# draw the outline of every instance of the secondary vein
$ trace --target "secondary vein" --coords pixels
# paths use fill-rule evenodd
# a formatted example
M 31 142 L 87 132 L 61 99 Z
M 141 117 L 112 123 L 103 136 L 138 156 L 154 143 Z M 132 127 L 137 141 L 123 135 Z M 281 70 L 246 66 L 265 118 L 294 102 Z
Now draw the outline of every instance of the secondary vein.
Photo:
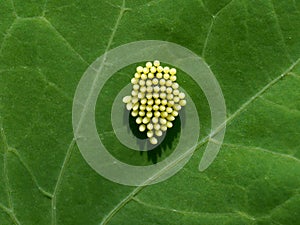
M 57 201 L 57 195 L 59 188 L 61 184 L 64 173 L 67 163 L 71 157 L 72 151 L 75 145 L 75 138 L 73 138 L 71 143 L 68 148 L 60 171 L 58 177 L 54 190 L 51 207 L 52 214 L 51 212 L 52 218 L 52 225 L 56 225 L 57 223 L 56 209 Z M 128 10 L 125 6 L 125 0 L 123 0 L 123 4 L 120 8 L 120 12 L 116 21 L 115 25 L 112 30 L 112 33 L 108 41 L 108 43 L 104 53 L 104 56 L 100 66 L 96 77 L 92 85 L 90 92 L 88 96 L 87 101 L 88 102 L 95 87 L 98 74 L 100 74 L 104 66 L 107 54 L 111 46 L 118 27 L 120 23 L 121 19 L 126 11 Z M 78 126 L 75 132 L 81 127 L 82 119 L 84 116 L 86 112 L 87 104 L 85 104 L 79 121 Z

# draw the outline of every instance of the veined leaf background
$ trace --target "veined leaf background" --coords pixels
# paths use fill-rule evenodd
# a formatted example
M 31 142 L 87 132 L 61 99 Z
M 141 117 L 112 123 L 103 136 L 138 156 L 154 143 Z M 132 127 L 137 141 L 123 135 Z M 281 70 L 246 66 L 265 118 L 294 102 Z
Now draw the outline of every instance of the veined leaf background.
M 123 0 L 109 1 L 99 0 L 0 0 L 0 101 L 1 131 L 0 154 L 0 225 L 7 225 L 98 225 L 102 224 L 121 225 L 261 225 L 277 224 L 288 225 L 300 224 L 300 31 L 300 0 Z M 228 121 L 224 144 L 217 158 L 207 170 L 200 173 L 197 167 L 207 143 L 198 146 L 192 158 L 182 170 L 168 180 L 158 184 L 139 188 L 120 185 L 103 178 L 91 169 L 81 155 L 73 138 L 72 123 L 72 102 L 76 87 L 85 70 L 96 58 L 113 48 L 126 43 L 140 40 L 164 40 L 179 44 L 193 51 L 204 59 L 220 83 L 226 101 Z M 210 113 L 202 93 L 183 73 L 180 82 L 190 93 L 199 108 L 202 127 L 199 142 L 205 138 L 210 131 L 209 121 Z M 109 105 L 118 90 L 128 82 L 134 68 L 129 66 L 114 76 L 107 85 L 102 97 L 104 106 Z M 136 164 L 150 164 L 154 161 L 146 155 L 133 155 L 128 151 L 122 157 Z M 106 141 L 113 135 L 105 131 L 110 127 L 99 127 L 99 135 Z M 159 161 L 171 153 L 171 148 L 160 153 Z M 113 154 L 118 155 L 118 143 L 112 142 Z

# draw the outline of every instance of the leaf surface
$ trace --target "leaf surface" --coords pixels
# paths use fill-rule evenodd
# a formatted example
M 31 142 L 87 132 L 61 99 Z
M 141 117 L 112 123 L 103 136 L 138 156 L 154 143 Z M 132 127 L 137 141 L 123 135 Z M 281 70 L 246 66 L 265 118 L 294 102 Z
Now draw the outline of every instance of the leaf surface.
M 182 1 L 152 0 L 102 1 L 49 0 L 44 1 L 2 0 L 0 6 L 0 124 L 1 128 L 0 153 L 0 224 L 7 225 L 57 225 L 142 224 L 235 225 L 299 224 L 300 218 L 300 97 L 300 2 L 296 0 L 229 0 L 192 0 Z M 210 132 L 210 110 L 203 93 L 187 75 L 182 72 L 178 82 L 190 93 L 198 108 L 201 124 L 201 135 L 198 146 L 192 158 L 182 170 L 165 182 L 145 187 L 127 187 L 106 180 L 91 169 L 82 157 L 73 138 L 72 123 L 72 101 L 78 83 L 85 70 L 96 58 L 113 48 L 129 42 L 150 39 L 171 41 L 190 49 L 205 60 L 220 83 L 227 105 L 227 128 L 224 142 L 217 158 L 205 172 L 198 172 L 198 165 L 206 145 L 207 136 Z M 98 101 L 96 117 L 99 134 L 105 144 L 111 147 L 112 154 L 127 162 L 137 165 L 148 165 L 165 158 L 172 152 L 171 147 L 152 155 L 120 150 L 120 143 L 116 142 L 111 131 L 110 121 L 104 119 L 110 114 L 108 109 L 119 89 L 128 83 L 134 67 L 134 64 L 120 71 L 108 81 Z

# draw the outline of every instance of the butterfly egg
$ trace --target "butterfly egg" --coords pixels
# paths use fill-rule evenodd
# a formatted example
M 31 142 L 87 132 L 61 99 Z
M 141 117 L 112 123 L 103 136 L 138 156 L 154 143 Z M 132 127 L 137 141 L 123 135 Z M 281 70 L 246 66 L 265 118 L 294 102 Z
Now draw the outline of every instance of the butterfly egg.
M 145 104 L 141 104 L 139 107 L 140 110 L 142 111 L 146 110 L 146 105 Z
M 160 130 L 156 130 L 155 133 L 155 135 L 159 137 L 162 136 L 163 132 Z
M 153 117 L 152 120 L 153 123 L 156 124 L 159 122 L 159 118 L 157 117 Z
M 138 66 L 136 69 L 136 70 L 138 73 L 142 73 L 143 71 L 143 67 L 142 66 Z
M 141 74 L 139 73 L 135 73 L 134 76 L 137 80 L 138 79 L 141 77 Z
M 160 105 L 161 104 L 161 100 L 160 99 L 156 99 L 155 102 L 156 105 Z
M 174 110 L 170 107 L 167 107 L 166 110 L 167 113 L 172 113 L 173 111 Z
M 156 145 L 158 142 L 157 138 L 153 137 L 152 136 L 149 140 L 152 145 Z
M 140 86 L 138 84 L 134 84 L 133 86 L 133 90 L 139 90 Z
M 152 86 L 152 80 L 149 80 L 149 78 L 146 82 L 146 86 Z
M 130 102 L 131 102 L 131 98 L 133 97 L 129 96 L 125 96 L 126 97 L 123 97 L 122 101 L 124 101 L 122 102 L 126 104 Z
M 145 80 L 139 80 L 139 85 L 141 86 L 145 86 L 146 83 Z
M 144 117 L 142 121 L 144 125 L 145 124 L 147 124 L 151 121 L 150 120 L 148 117 Z
M 147 78 L 147 76 L 144 72 L 141 76 L 142 81 L 143 80 L 146 80 Z
M 174 94 L 168 94 L 167 97 L 168 100 L 172 100 L 174 96 L 172 95 Z
M 158 66 L 157 69 L 158 74 L 159 73 L 163 72 L 163 67 L 162 66 Z
M 159 79 L 161 79 L 163 76 L 161 72 L 160 72 L 156 74 L 156 77 Z
M 153 126 L 154 130 L 159 130 L 160 128 L 160 124 L 159 123 L 155 123 Z M 155 117 L 154 116 L 154 118 L 155 118 Z
M 161 131 L 167 131 L 167 126 L 165 125 L 161 125 Z
M 146 113 L 144 112 L 146 111 L 139 111 L 139 116 L 144 117 Z
M 130 102 L 126 104 L 126 106 L 127 110 L 131 110 L 133 106 L 134 105 Z
M 146 126 L 143 124 L 142 123 L 139 127 L 139 131 L 142 132 L 144 132 L 146 130 Z
M 149 130 L 153 130 L 154 127 L 152 123 L 148 123 L 147 126 L 148 131 Z
M 182 92 L 181 93 L 180 92 L 178 96 L 180 99 L 184 99 L 185 98 L 185 94 Z
M 139 80 L 135 78 L 132 78 L 131 81 L 132 84 L 137 84 Z
M 152 81 L 153 86 L 154 85 L 157 85 L 159 82 L 157 78 L 154 78 Z
M 163 68 L 164 73 L 169 73 L 170 69 L 170 68 L 166 66 L 166 67 Z
M 157 105 L 153 105 L 153 107 L 152 107 L 154 111 L 155 111 L 159 110 L 159 106 Z
M 146 74 L 150 73 L 149 72 L 149 69 L 146 67 L 143 68 L 143 73 Z
M 179 103 L 180 106 L 185 106 L 186 104 L 186 100 L 182 99 L 184 100 L 180 100 Z
M 178 116 L 179 112 L 178 114 L 178 111 L 174 110 L 173 111 L 171 114 L 175 117 Z
M 152 130 L 151 130 L 147 132 L 147 137 L 149 138 L 153 137 L 154 133 Z
M 171 77 L 170 76 L 168 73 L 165 73 L 163 76 L 164 79 L 167 80 Z
M 132 97 L 133 96 L 134 97 L 138 95 L 138 91 L 134 90 L 131 92 Z
M 160 79 L 159 83 L 162 87 L 163 84 L 164 86 L 166 82 L 165 79 Z
M 160 105 L 160 110 L 161 112 L 165 111 L 166 107 L 164 105 Z
M 155 68 L 154 66 L 150 68 L 150 72 L 154 74 L 155 72 L 156 74 L 156 66 Z
M 167 121 L 165 118 L 160 118 L 160 124 L 162 125 L 166 125 Z
M 141 104 L 144 105 L 147 103 L 147 99 L 145 98 L 144 98 L 141 100 Z
M 158 99 L 159 97 L 159 93 L 153 93 L 153 97 L 154 99 Z
M 142 86 L 140 89 L 141 94 L 142 93 L 145 93 L 147 90 L 146 86 Z
M 167 97 L 166 93 L 160 93 L 160 97 L 161 99 L 165 99 Z
M 141 92 L 139 92 L 138 95 L 138 99 L 141 99 L 145 97 L 145 93 Z
M 166 86 L 169 87 L 171 87 L 173 83 L 172 82 L 171 80 L 167 80 L 166 82 Z
M 153 65 L 156 67 L 160 66 L 160 61 L 156 60 L 154 60 Z
M 161 100 L 161 104 L 165 106 L 166 104 L 167 106 L 168 101 L 166 99 L 162 99 L 164 100 Z
M 136 123 L 139 124 L 141 124 L 143 119 L 141 118 L 143 117 L 137 117 L 136 119 Z
M 174 91 L 173 90 L 171 87 L 168 87 L 166 90 L 167 93 L 170 94 Z
M 152 63 L 151 62 L 147 62 L 146 65 L 147 68 L 151 68 L 152 67 Z
M 172 128 L 173 126 L 172 122 L 168 121 L 167 120 L 167 124 L 166 124 L 168 128 Z
M 178 96 L 175 96 L 173 99 L 174 102 L 177 103 L 181 100 L 180 99 Z
M 154 116 L 159 118 L 161 114 L 159 111 L 155 111 L 154 114 Z
M 133 117 L 137 117 L 139 112 L 137 111 L 139 110 L 134 110 L 136 111 L 132 111 L 131 114 Z
M 149 79 L 153 79 L 154 78 L 154 74 L 152 73 L 148 73 L 148 77 Z
M 175 75 L 176 73 L 176 69 L 175 68 L 171 68 L 169 72 L 170 72 L 171 75 Z
M 131 101 L 134 105 L 135 104 L 138 102 L 138 97 L 133 97 Z
M 174 106 L 174 104 L 175 104 L 173 100 L 169 100 L 168 103 L 169 108 L 170 107 Z
M 181 106 L 178 104 L 176 104 L 175 103 L 174 108 L 176 111 L 180 111 L 181 110 Z
M 167 118 L 168 114 L 166 111 L 162 111 L 164 112 L 161 112 L 161 117 L 163 118 Z
M 177 80 L 177 77 L 175 76 L 171 76 L 170 79 L 173 83 L 174 82 Z
M 153 91 L 153 87 L 152 86 L 148 86 L 146 91 L 150 93 L 154 92 Z
M 173 95 L 177 95 L 176 96 L 180 94 L 178 93 L 180 93 L 178 89 L 176 89 L 174 90 L 173 88 Z
M 174 90 L 179 88 L 179 84 L 178 83 L 174 83 L 173 82 L 172 87 Z
M 153 114 L 151 111 L 148 111 L 146 114 L 146 115 L 148 118 L 152 118 Z
M 153 111 L 152 110 L 152 106 L 151 105 L 147 105 L 146 107 L 146 111 L 149 112 Z
M 148 105 L 153 105 L 154 104 L 154 100 L 153 99 L 149 99 L 147 102 Z
M 160 91 L 162 92 L 166 92 L 166 86 L 162 85 L 161 87 L 160 85 Z
M 154 92 L 158 93 L 160 91 L 160 87 L 158 86 L 154 86 L 153 89 Z M 153 79 L 153 83 L 154 85 L 154 81 Z M 157 80 L 157 82 L 158 82 L 158 81 Z
M 147 93 L 146 96 L 147 99 L 151 99 L 152 97 L 152 93 Z
M 168 121 L 174 121 L 175 119 L 175 117 L 171 115 L 169 115 L 166 117 Z

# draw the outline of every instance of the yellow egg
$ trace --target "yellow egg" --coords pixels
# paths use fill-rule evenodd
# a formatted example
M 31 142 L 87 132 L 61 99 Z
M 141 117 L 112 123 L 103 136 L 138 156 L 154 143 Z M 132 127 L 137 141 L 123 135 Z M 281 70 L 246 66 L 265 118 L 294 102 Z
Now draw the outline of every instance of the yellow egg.
M 175 68 L 171 68 L 170 70 L 170 74 L 173 75 L 177 74 L 176 73 L 176 69 Z
M 156 145 L 158 142 L 157 138 L 153 137 L 151 137 L 149 141 L 150 141 L 151 144 Z
M 174 127 L 173 126 L 172 122 L 168 121 L 167 123 L 167 127 L 170 128 Z
M 146 126 L 143 124 L 142 123 L 139 127 L 139 129 L 142 133 L 143 132 L 146 130 Z
M 143 67 L 142 66 L 138 66 L 136 69 L 137 72 L 139 73 L 143 72 Z
M 156 59 L 153 63 L 155 67 L 156 67 L 160 66 L 160 62 L 157 60 Z
M 151 68 L 152 67 L 152 63 L 151 62 L 147 62 L 146 65 L 147 68 Z

